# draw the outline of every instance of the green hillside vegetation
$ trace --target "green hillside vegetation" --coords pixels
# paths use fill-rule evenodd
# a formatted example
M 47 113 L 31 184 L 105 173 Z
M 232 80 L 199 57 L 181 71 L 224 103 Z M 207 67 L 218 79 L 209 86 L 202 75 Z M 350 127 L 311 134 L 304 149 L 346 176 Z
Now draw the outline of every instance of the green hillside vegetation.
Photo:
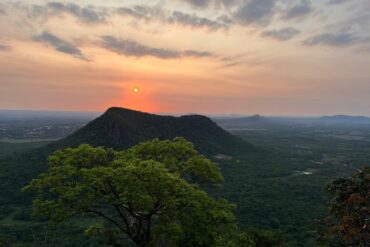
M 328 243 L 332 246 L 358 246 L 363 247 L 370 246 L 370 224 L 369 220 L 370 214 L 370 166 L 362 170 L 358 171 L 350 177 L 342 178 L 337 179 L 328 185 L 327 190 L 331 197 L 329 207 L 331 214 L 325 221 L 329 228 L 323 234 L 326 243 Z

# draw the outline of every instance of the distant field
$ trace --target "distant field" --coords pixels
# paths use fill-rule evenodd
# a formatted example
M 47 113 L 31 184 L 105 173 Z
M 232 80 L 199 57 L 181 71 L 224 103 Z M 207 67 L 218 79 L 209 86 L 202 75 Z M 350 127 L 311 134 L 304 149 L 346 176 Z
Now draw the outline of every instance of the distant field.
M 269 119 L 259 119 L 259 121 L 234 121 L 228 118 L 227 123 L 220 121 L 219 125 L 260 149 L 260 153 L 240 154 L 237 160 L 219 161 L 225 180 L 223 191 L 219 194 L 237 205 L 238 219 L 242 226 L 269 228 L 280 230 L 288 235 L 294 246 L 315 246 L 315 228 L 319 220 L 325 218 L 328 213 L 326 205 L 327 201 L 325 186 L 336 177 L 347 176 L 356 170 L 370 164 L 370 124 L 328 124 L 313 124 L 276 121 Z
M 94 118 L 96 114 L 87 114 L 87 113 L 79 115 L 75 113 L 30 112 L 16 111 L 0 111 L 0 158 L 2 158 L 15 153 L 19 153 L 46 145 L 52 142 L 60 139 L 74 132 L 78 129 L 83 126 L 89 121 Z

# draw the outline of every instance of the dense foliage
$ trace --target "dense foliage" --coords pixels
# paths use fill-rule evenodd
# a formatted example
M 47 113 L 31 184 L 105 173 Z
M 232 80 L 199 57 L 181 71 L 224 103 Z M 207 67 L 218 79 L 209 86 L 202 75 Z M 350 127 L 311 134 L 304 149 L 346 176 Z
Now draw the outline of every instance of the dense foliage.
M 329 238 L 333 241 L 338 240 L 337 242 L 341 243 L 341 246 L 370 246 L 370 166 L 364 169 L 355 173 L 352 177 L 346 178 L 340 178 L 334 181 L 328 186 L 327 191 L 331 194 L 331 199 L 329 204 L 331 213 L 333 217 L 331 221 L 328 222 L 331 223 L 329 234 Z
M 88 229 L 88 233 L 95 232 L 120 231 L 122 240 L 125 236 L 139 246 L 214 246 L 229 234 L 230 230 L 235 228 L 235 219 L 232 212 L 233 206 L 224 200 L 217 200 L 213 199 L 200 189 L 199 185 L 205 183 L 215 184 L 222 182 L 222 177 L 215 164 L 195 151 L 192 144 L 181 138 L 177 138 L 172 141 L 163 141 L 155 140 L 140 144 L 126 151 L 115 151 L 111 149 L 95 148 L 88 145 L 83 145 L 74 149 L 70 148 L 56 152 L 48 159 L 49 170 L 32 181 L 25 189 L 37 192 L 34 204 L 36 214 L 40 216 L 46 216 L 53 222 L 62 222 L 81 215 L 92 215 L 103 219 L 111 225 L 93 225 Z

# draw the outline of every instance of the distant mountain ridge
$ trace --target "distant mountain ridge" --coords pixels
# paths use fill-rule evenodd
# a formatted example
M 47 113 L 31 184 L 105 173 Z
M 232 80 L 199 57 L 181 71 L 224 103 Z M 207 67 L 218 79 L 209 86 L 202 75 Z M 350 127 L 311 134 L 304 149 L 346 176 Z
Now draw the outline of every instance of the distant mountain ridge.
M 322 121 L 340 122 L 348 122 L 365 123 L 370 123 L 370 118 L 365 116 L 359 116 L 341 115 L 336 115 L 332 116 L 324 116 L 318 119 Z
M 211 153 L 222 153 L 231 154 L 242 151 L 246 151 L 252 148 L 251 145 L 225 131 L 209 118 L 201 115 L 187 115 L 179 117 L 169 116 L 163 116 L 117 107 L 111 107 L 103 115 L 92 121 L 82 128 L 71 135 L 53 144 L 58 147 L 64 147 L 77 146 L 82 143 L 87 143 L 96 146 L 112 147 L 118 149 L 123 149 L 134 145 L 140 142 L 156 138 L 161 139 L 172 139 L 179 136 L 185 138 L 194 143 L 197 149 L 202 152 Z
M 237 129 L 241 128 L 242 129 L 246 127 L 246 126 L 251 127 L 259 127 L 263 126 L 268 125 L 271 123 L 271 119 L 268 118 L 257 114 L 254 114 L 256 115 L 246 117 L 228 118 L 224 118 L 214 119 L 218 125 L 219 124 L 222 127 L 226 129 Z
M 214 118 L 214 121 L 222 127 L 230 131 L 235 130 L 248 130 L 269 129 L 279 127 L 286 127 L 290 128 L 293 126 L 297 127 L 300 126 L 327 125 L 328 126 L 332 125 L 339 126 L 362 125 L 366 125 L 370 124 L 370 117 L 362 116 L 340 115 L 327 116 L 317 117 L 289 117 L 265 116 L 261 116 L 257 114 L 249 117 L 223 118 Z
M 268 117 L 265 117 L 258 114 L 256 114 L 254 115 L 245 117 L 241 117 L 225 118 L 219 118 L 218 117 L 217 122 L 226 122 L 230 121 L 237 122 L 264 122 L 269 121 Z

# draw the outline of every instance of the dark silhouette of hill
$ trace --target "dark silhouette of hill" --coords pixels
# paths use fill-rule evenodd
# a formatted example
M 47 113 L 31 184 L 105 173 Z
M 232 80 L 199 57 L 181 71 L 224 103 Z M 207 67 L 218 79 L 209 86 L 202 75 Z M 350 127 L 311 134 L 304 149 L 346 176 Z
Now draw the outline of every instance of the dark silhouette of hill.
M 251 145 L 225 131 L 209 118 L 201 115 L 188 115 L 179 117 L 167 116 L 163 116 L 136 111 L 123 108 L 113 107 L 105 112 L 102 116 L 92 121 L 76 132 L 62 140 L 52 145 L 58 147 L 70 147 L 77 146 L 82 143 L 87 143 L 94 146 L 100 146 L 111 147 L 117 149 L 124 149 L 144 141 L 157 138 L 160 139 L 172 139 L 176 137 L 183 137 L 192 142 L 199 151 L 212 154 L 217 153 L 235 154 L 243 151 L 247 151 L 251 149 Z

